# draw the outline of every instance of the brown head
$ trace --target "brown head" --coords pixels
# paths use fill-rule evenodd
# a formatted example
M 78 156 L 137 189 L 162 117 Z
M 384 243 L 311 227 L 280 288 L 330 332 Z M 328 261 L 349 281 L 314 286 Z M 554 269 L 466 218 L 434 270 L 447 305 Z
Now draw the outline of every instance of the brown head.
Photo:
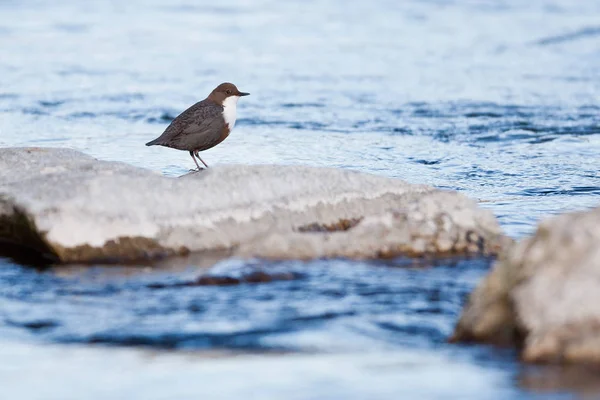
M 222 105 L 225 99 L 229 97 L 234 96 L 240 97 L 249 95 L 250 93 L 240 92 L 234 84 L 225 82 L 219 85 L 212 91 L 208 97 L 208 99 L 218 104 Z

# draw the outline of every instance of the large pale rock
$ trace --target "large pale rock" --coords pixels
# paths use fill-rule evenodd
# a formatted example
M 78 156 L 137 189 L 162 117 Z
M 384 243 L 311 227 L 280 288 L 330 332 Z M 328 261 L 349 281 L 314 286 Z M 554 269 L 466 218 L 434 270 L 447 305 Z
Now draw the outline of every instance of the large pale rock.
M 552 218 L 541 223 L 533 237 L 523 240 L 504 254 L 487 277 L 472 294 L 457 325 L 452 341 L 476 341 L 517 345 L 522 348 L 522 356 L 528 362 L 586 362 L 600 363 L 600 208 L 589 211 L 567 214 Z
M 343 257 L 388 257 L 398 255 L 496 253 L 505 240 L 493 215 L 462 195 L 382 177 L 345 170 L 296 166 L 221 166 L 175 179 L 121 163 L 99 161 L 73 150 L 40 148 L 0 148 L 0 238 L 29 246 L 65 262 L 131 260 L 210 250 L 230 250 L 230 254 L 249 257 L 286 258 Z

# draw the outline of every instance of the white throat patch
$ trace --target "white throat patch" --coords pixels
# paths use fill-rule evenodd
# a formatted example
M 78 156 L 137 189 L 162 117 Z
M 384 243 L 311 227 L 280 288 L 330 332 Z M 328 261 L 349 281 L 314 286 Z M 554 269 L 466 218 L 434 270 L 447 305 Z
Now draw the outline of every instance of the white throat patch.
M 228 125 L 230 130 L 232 130 L 235 124 L 236 120 L 236 111 L 237 103 L 239 99 L 239 96 L 228 96 L 223 102 L 223 108 L 224 106 L 223 115 L 225 121 Z

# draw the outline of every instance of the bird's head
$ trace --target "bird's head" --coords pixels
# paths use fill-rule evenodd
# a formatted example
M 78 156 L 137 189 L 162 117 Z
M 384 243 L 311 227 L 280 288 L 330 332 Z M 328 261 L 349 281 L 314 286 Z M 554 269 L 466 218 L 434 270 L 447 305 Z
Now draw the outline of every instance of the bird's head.
M 240 92 L 234 84 L 225 82 L 221 84 L 214 89 L 208 97 L 211 100 L 218 104 L 223 104 L 226 98 L 233 97 L 237 100 L 240 97 L 249 95 L 249 93 L 244 92 Z

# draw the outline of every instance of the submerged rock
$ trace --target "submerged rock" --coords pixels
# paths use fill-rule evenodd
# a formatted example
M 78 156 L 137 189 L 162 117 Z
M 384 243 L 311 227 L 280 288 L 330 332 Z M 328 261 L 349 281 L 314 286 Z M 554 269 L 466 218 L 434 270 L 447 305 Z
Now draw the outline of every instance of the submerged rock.
M 230 250 L 232 255 L 251 257 L 280 258 L 350 257 L 355 258 L 391 257 L 401 255 L 496 254 L 506 240 L 491 212 L 479 208 L 475 202 L 458 193 L 347 170 L 298 166 L 221 166 L 179 178 L 165 177 L 153 172 L 121 163 L 100 161 L 74 150 L 42 148 L 8 148 L 0 151 L 0 238 L 29 247 L 63 262 L 98 262 L 146 259 L 209 250 Z
M 191 281 L 179 282 L 171 284 L 154 283 L 147 286 L 152 289 L 162 289 L 178 287 L 213 286 L 229 286 L 243 284 L 250 284 L 269 283 L 277 281 L 289 281 L 299 279 L 303 276 L 294 272 L 269 272 L 261 270 L 255 270 L 248 273 L 243 274 L 239 276 L 221 275 L 206 274 L 201 276 L 196 279 Z
M 562 215 L 542 222 L 533 236 L 520 242 L 502 256 L 486 279 L 473 292 L 461 316 L 451 341 L 474 341 L 514 345 L 522 348 L 522 359 L 531 362 L 565 362 L 600 363 L 600 298 L 596 300 L 596 294 L 600 293 L 600 207 L 593 210 Z

